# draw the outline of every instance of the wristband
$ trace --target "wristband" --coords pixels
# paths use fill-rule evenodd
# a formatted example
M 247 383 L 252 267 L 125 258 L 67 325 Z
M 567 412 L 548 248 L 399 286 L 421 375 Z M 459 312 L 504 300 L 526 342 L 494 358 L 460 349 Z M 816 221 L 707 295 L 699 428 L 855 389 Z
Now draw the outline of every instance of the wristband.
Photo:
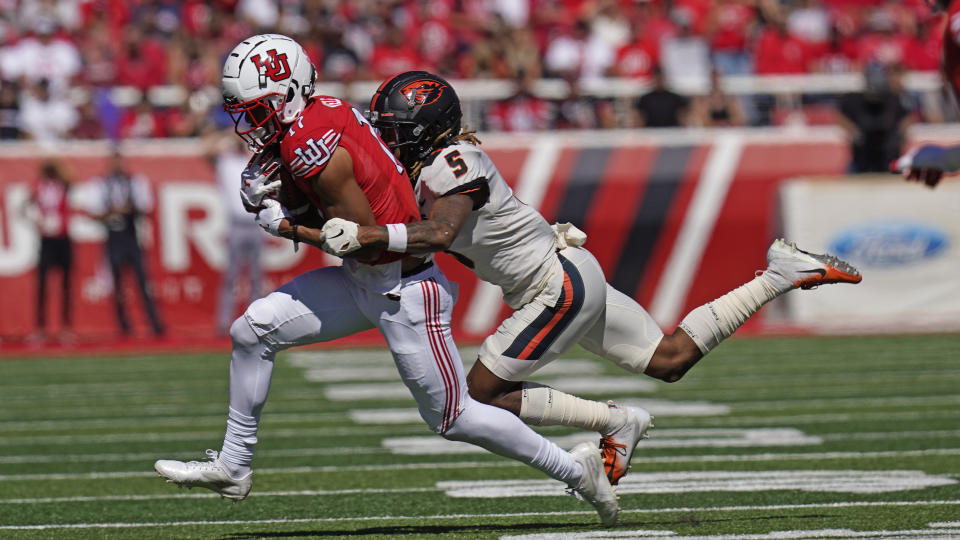
M 387 224 L 386 226 L 388 234 L 388 245 L 387 250 L 393 252 L 398 252 L 402 253 L 406 251 L 407 243 L 407 230 L 406 225 L 401 223 L 402 224 Z

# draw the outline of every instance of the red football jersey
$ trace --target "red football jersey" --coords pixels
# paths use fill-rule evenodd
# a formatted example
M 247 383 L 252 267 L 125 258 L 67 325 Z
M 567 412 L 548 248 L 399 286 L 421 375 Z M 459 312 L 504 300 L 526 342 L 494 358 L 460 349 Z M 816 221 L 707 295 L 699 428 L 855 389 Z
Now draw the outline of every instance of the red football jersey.
M 955 0 L 950 4 L 943 42 L 943 68 L 945 77 L 949 82 L 957 99 L 960 99 L 960 1 Z
M 302 114 L 288 129 L 280 143 L 281 158 L 300 188 L 319 209 L 322 205 L 306 179 L 322 172 L 337 146 L 343 147 L 352 157 L 355 178 L 366 197 L 378 225 L 419 221 L 420 214 L 411 183 L 402 167 L 360 112 L 338 98 L 327 96 L 315 96 L 309 101 Z M 373 264 L 380 264 L 403 258 L 403 254 L 388 252 Z

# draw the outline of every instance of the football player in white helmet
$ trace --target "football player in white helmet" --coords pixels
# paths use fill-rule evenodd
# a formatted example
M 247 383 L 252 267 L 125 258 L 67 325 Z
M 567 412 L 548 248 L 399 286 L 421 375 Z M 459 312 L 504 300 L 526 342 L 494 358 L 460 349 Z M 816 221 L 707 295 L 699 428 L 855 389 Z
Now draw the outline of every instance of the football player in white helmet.
M 669 382 L 676 381 L 704 355 L 732 333 L 763 304 L 792 289 L 839 282 L 858 283 L 862 278 L 854 267 L 831 256 L 810 254 L 778 239 L 768 250 L 768 268 L 760 277 L 691 312 L 671 335 L 665 335 L 647 312 L 632 299 L 607 284 L 600 265 L 590 252 L 581 247 L 587 236 L 569 224 L 551 226 L 537 211 L 519 201 L 471 132 L 462 132 L 460 103 L 452 87 L 444 80 L 428 72 L 417 71 L 399 74 L 382 85 L 371 101 L 370 119 L 409 172 L 425 219 L 405 226 L 406 253 L 448 252 L 473 270 L 477 277 L 501 287 L 506 302 L 516 311 L 482 345 L 478 359 L 468 375 L 471 397 L 511 411 L 529 424 L 573 426 L 600 432 L 605 471 L 613 485 L 626 473 L 634 449 L 650 425 L 650 415 L 643 409 L 585 400 L 536 383 L 522 382 L 532 373 L 578 343 L 632 373 L 643 373 Z M 394 232 L 378 226 L 353 227 L 332 219 L 323 226 L 326 231 L 348 231 L 340 239 L 340 255 L 358 247 L 386 246 Z
M 293 346 L 328 341 L 376 327 L 386 339 L 403 381 L 417 402 L 421 416 L 434 431 L 448 439 L 472 443 L 500 455 L 521 461 L 564 483 L 594 506 L 605 525 L 615 523 L 620 506 L 605 475 L 599 448 L 584 443 L 567 452 L 535 432 L 510 412 L 470 399 L 463 369 L 449 326 L 454 300 L 450 284 L 428 254 L 406 254 L 402 238 L 393 238 L 384 248 L 352 249 L 341 266 L 327 266 L 302 274 L 265 297 L 254 301 L 231 327 L 230 401 L 226 433 L 221 451 L 208 450 L 209 461 L 158 460 L 154 469 L 167 480 L 183 486 L 208 488 L 236 501 L 245 498 L 252 487 L 252 463 L 261 412 L 267 398 L 276 352 Z M 286 174 L 284 188 L 291 182 L 326 219 L 343 219 L 362 225 L 382 225 L 400 231 L 420 217 L 412 186 L 404 170 L 361 113 L 335 96 L 313 96 L 314 70 L 300 45 L 286 36 L 268 34 L 247 38 L 228 55 L 223 74 L 224 108 L 234 117 L 237 133 L 258 151 L 243 176 L 241 194 L 248 208 L 258 213 L 257 222 L 272 235 L 331 249 L 328 240 L 343 248 L 336 235 L 327 238 L 320 229 L 297 224 L 276 199 L 267 198 L 278 188 L 275 174 Z

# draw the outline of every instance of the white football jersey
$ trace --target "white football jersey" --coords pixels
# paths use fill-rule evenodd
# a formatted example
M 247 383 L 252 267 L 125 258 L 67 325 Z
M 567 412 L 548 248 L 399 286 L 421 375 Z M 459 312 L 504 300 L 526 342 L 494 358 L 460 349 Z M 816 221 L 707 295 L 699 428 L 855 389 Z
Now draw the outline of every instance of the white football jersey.
M 489 157 L 478 147 L 469 143 L 459 143 L 444 148 L 421 170 L 415 189 L 422 214 L 427 217 L 435 200 L 445 195 L 467 192 L 477 189 L 489 189 L 489 195 L 485 203 L 471 212 L 448 251 L 472 270 L 481 279 L 501 287 L 505 301 L 515 309 L 527 303 L 545 287 L 551 277 L 563 273 L 559 260 L 555 255 L 554 233 L 549 223 L 533 208 L 518 200 Z

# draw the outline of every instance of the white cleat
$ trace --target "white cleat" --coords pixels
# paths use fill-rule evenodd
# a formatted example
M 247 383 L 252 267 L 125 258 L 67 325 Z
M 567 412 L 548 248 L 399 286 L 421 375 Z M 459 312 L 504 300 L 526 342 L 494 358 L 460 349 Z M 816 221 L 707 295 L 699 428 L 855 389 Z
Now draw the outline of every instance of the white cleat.
M 251 490 L 252 484 L 252 471 L 239 480 L 231 478 L 219 460 L 218 451 L 207 449 L 206 453 L 210 461 L 194 461 L 184 462 L 173 460 L 159 460 L 155 462 L 155 471 L 168 482 L 175 483 L 182 488 L 204 487 L 218 493 L 223 497 L 238 501 L 243 500 Z
M 836 283 L 859 283 L 862 279 L 860 272 L 852 265 L 830 254 L 816 254 L 807 252 L 800 249 L 792 242 L 787 242 L 782 239 L 776 239 L 767 251 L 768 268 L 764 273 L 777 283 L 788 283 L 792 288 L 811 289 L 820 285 Z
M 610 401 L 608 406 L 620 409 L 626 413 L 626 420 L 625 424 L 613 432 L 601 438 L 599 445 L 603 462 L 605 473 L 611 485 L 617 485 L 619 481 L 628 471 L 633 453 L 639 441 L 648 437 L 647 431 L 654 426 L 653 422 L 654 418 L 644 409 L 637 407 L 618 407 Z
M 612 526 L 617 522 L 619 507 L 618 499 L 604 472 L 603 464 L 599 449 L 590 443 L 584 442 L 573 448 L 570 453 L 573 458 L 583 466 L 583 472 L 580 484 L 576 487 L 572 487 L 567 491 L 574 493 L 594 506 L 600 517 L 601 524 L 605 526 Z

